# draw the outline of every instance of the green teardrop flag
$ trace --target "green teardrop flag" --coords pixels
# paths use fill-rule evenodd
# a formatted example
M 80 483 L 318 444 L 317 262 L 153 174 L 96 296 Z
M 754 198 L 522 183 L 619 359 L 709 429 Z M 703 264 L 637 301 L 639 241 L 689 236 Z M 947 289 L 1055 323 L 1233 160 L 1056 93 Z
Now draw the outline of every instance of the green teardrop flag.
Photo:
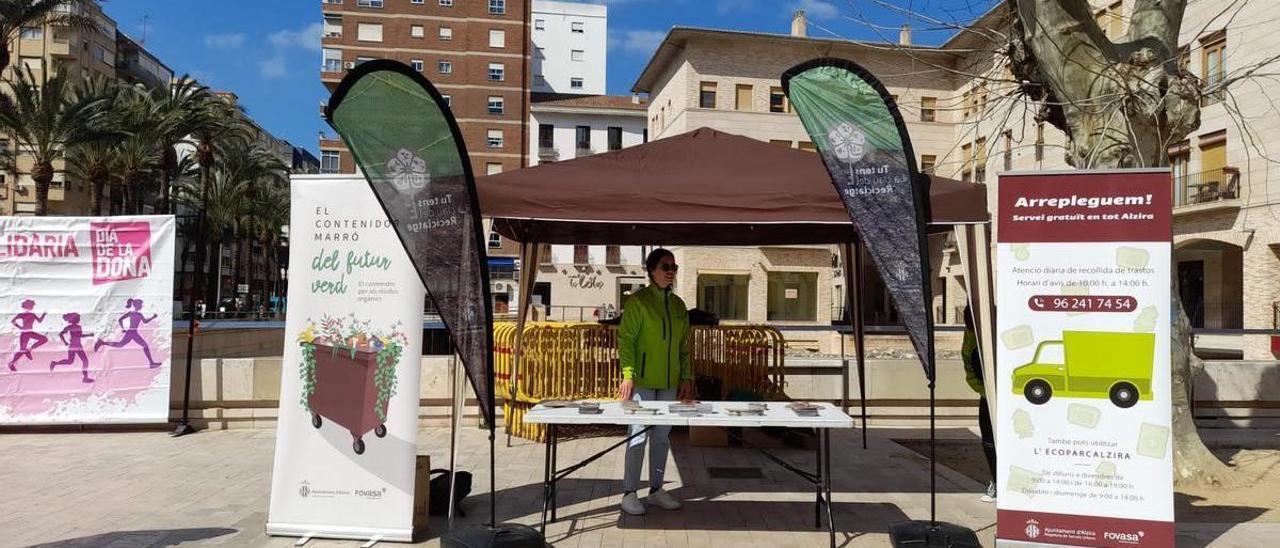
M 344 78 L 330 100 L 326 118 L 342 137 L 379 200 L 448 329 L 486 419 L 494 425 L 491 313 L 486 255 L 474 180 L 461 132 L 442 97 L 426 79 L 410 67 L 394 61 L 381 60 L 363 63 Z
M 934 379 L 933 322 L 930 314 L 931 290 L 928 277 L 926 222 L 928 218 L 927 179 L 917 172 L 908 134 L 896 106 L 882 84 L 857 64 L 841 59 L 816 59 L 789 69 L 783 76 L 784 89 L 823 160 L 833 182 L 886 285 L 930 380 Z

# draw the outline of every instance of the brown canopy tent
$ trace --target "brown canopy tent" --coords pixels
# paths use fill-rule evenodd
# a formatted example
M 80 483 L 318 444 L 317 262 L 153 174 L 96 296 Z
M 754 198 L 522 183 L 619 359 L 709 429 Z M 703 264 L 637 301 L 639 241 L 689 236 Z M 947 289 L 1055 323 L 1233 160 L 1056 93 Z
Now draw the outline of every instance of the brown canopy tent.
M 845 260 L 845 279 L 851 281 L 862 253 L 851 221 L 818 154 L 704 128 L 688 133 L 616 151 L 503 173 L 476 180 L 482 214 L 499 234 L 522 243 L 521 265 L 537 265 L 539 244 L 652 245 L 743 245 L 840 244 Z M 958 230 L 965 272 L 977 280 L 990 280 L 990 261 L 986 260 L 988 211 L 985 186 L 930 176 L 931 231 Z M 537 268 L 521 268 L 517 334 L 523 331 Z M 863 370 L 861 315 L 853 314 L 860 375 Z M 851 310 L 860 310 L 860 279 L 849 293 Z M 514 359 L 518 369 L 521 344 L 518 336 Z M 970 295 L 990 295 L 988 286 Z M 986 317 L 978 325 L 990 334 Z M 983 261 L 972 260 L 981 252 Z

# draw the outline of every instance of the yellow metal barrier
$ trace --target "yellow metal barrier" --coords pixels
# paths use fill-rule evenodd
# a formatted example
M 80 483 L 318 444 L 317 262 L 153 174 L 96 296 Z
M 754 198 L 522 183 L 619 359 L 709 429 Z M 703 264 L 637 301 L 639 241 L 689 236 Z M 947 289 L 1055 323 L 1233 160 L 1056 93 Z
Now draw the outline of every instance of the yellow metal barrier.
M 520 371 L 513 371 L 514 355 L 517 335 L 515 323 L 495 323 L 495 385 L 497 393 L 504 396 L 504 415 L 507 431 L 513 435 L 541 442 L 546 434 L 543 426 L 523 423 L 524 414 L 540 401 L 548 400 L 613 399 L 622 379 L 617 354 L 617 332 L 615 327 L 596 324 L 580 324 L 529 322 L 525 324 Z M 755 326 L 692 327 L 690 339 L 691 361 L 695 375 L 720 378 L 722 387 L 721 400 L 734 391 L 753 392 L 766 399 L 779 399 L 784 396 L 785 378 L 784 370 L 785 348 L 782 334 L 773 328 Z

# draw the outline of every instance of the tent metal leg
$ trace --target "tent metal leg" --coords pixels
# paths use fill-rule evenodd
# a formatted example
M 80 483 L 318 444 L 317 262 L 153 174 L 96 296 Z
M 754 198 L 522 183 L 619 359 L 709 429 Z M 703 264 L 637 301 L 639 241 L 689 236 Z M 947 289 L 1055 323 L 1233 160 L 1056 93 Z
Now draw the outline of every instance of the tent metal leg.
M 825 435 L 822 428 L 816 429 L 818 439 L 815 452 L 816 462 L 814 477 L 815 490 L 814 527 L 818 529 L 821 525 L 821 515 L 823 500 L 823 474 L 822 476 L 824 462 L 823 445 L 821 441 Z

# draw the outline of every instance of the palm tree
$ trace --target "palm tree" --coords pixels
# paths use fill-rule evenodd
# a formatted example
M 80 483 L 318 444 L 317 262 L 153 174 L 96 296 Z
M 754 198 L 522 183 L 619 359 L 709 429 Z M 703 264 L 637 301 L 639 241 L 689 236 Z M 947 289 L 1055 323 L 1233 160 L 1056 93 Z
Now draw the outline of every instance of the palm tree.
M 150 109 L 149 118 L 155 129 L 160 179 L 159 212 L 166 213 L 171 212 L 170 197 L 173 180 L 181 171 L 180 160 L 175 149 L 177 145 L 188 141 L 193 134 L 207 135 L 224 127 L 225 121 L 219 117 L 225 114 L 225 110 L 219 107 L 219 103 L 225 105 L 225 101 L 217 97 L 206 87 L 184 75 L 167 88 L 154 90 L 149 97 Z
M 121 191 L 121 211 L 125 214 L 140 214 L 145 195 L 159 168 L 154 152 L 155 148 L 153 137 L 145 133 L 131 135 L 114 146 L 114 154 L 112 168 L 116 181 Z
M 12 58 L 8 47 L 18 36 L 23 28 L 34 27 L 60 26 L 78 30 L 91 30 L 97 28 L 97 21 L 92 17 L 79 13 L 85 6 L 90 5 L 90 0 L 0 0 L 0 37 L 4 42 L 0 49 L 0 74 L 9 66 Z
M 47 215 L 49 189 L 55 175 L 55 161 L 62 158 L 66 149 L 110 137 L 113 133 L 106 122 L 107 109 L 102 108 L 106 98 L 84 93 L 75 86 L 64 71 L 51 76 L 44 70 L 41 81 L 37 82 L 29 69 L 15 71 L 17 77 L 0 96 L 0 130 L 11 134 L 19 150 L 31 157 L 33 164 L 31 175 L 36 185 L 36 216 Z
M 72 178 L 88 182 L 90 189 L 90 213 L 96 215 L 106 215 L 103 192 L 111 184 L 119 153 L 119 142 L 100 140 L 74 146 L 67 151 L 67 169 Z M 102 122 L 103 126 L 119 132 L 123 136 L 137 131 L 138 127 L 145 123 L 144 117 L 133 107 L 136 103 L 134 88 L 106 78 L 94 77 L 81 90 L 81 96 L 103 98 L 100 108 L 105 109 L 106 115 Z

